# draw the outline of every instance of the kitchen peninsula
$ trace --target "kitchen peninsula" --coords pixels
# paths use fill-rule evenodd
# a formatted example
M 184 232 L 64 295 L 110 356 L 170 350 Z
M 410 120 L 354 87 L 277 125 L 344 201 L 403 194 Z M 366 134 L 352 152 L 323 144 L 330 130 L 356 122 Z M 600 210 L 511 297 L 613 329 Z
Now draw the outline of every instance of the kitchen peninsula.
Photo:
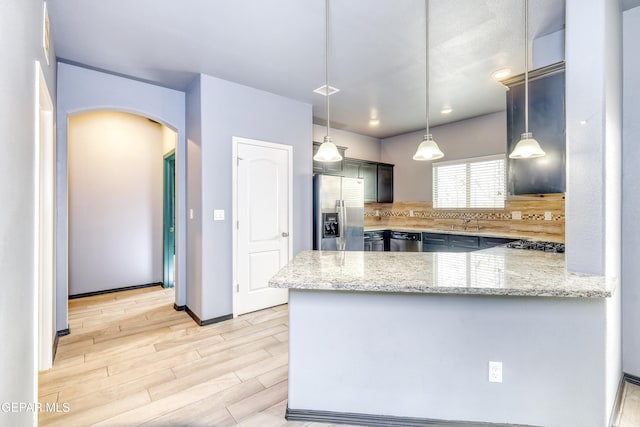
M 607 312 L 617 282 L 612 278 L 566 273 L 563 254 L 529 251 L 501 247 L 466 253 L 419 253 L 302 251 L 270 281 L 270 287 L 289 288 L 289 390 L 287 415 L 289 419 L 373 425 L 379 424 L 420 425 L 436 420 L 554 426 L 603 426 L 611 409 L 604 397 L 607 355 Z M 489 361 L 502 362 L 502 382 L 489 382 Z

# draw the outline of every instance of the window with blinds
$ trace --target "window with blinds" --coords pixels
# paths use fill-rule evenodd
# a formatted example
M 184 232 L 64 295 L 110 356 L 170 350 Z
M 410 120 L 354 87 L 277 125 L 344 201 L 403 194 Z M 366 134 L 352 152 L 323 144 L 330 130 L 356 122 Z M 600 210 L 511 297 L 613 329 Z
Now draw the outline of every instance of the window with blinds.
M 505 155 L 496 155 L 452 161 L 433 163 L 433 208 L 504 208 L 504 204 L 506 192 L 505 165 Z

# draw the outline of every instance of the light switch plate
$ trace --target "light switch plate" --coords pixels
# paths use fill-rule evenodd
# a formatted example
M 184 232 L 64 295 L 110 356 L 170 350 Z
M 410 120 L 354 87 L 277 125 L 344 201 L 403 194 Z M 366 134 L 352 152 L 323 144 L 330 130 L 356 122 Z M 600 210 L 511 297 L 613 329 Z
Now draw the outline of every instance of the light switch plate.
M 214 221 L 224 221 L 225 217 L 225 211 L 223 210 L 214 210 Z
M 511 216 L 513 220 L 521 220 L 522 218 L 522 216 L 521 211 L 512 211 L 512 212 Z
M 544 219 L 547 221 L 551 221 L 552 219 L 552 212 L 547 211 L 544 215 Z

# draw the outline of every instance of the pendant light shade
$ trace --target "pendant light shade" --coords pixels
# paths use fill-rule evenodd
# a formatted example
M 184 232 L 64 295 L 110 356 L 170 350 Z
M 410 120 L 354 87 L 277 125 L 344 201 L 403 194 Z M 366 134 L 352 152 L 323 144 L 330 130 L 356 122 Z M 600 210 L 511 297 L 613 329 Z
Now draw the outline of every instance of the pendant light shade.
M 522 133 L 520 141 L 516 145 L 509 157 L 513 159 L 521 159 L 541 157 L 546 154 L 539 145 L 538 141 L 533 138 L 532 132 Z
M 513 151 L 510 153 L 509 158 L 516 159 L 524 159 L 540 157 L 544 156 L 546 154 L 539 145 L 538 141 L 533 138 L 532 132 L 529 132 L 528 125 L 528 52 L 528 0 L 525 0 L 525 21 L 524 25 L 525 29 L 525 132 L 521 134 L 521 139 L 516 145 Z
M 413 157 L 414 160 L 423 161 L 435 160 L 444 157 L 444 155 L 433 138 L 431 134 L 425 134 L 423 137 L 423 141 L 420 143 L 416 152 Z
M 313 158 L 315 161 L 328 162 L 337 162 L 343 160 L 336 146 L 332 141 L 330 134 L 330 116 L 329 99 L 330 95 L 329 76 L 329 0 L 325 0 L 325 11 L 326 15 L 325 19 L 326 29 L 325 38 L 326 42 L 325 51 L 325 87 L 327 123 L 326 121 L 327 133 L 323 141 Z
M 413 157 L 414 160 L 425 161 L 435 160 L 444 157 L 444 153 L 440 149 L 429 130 L 429 0 L 425 0 L 425 44 L 426 48 L 425 63 L 425 81 L 426 85 L 425 104 L 425 120 L 426 124 L 425 133 L 422 141 L 419 145 L 417 150 Z
M 334 162 L 341 161 L 342 157 L 339 152 L 336 146 L 332 141 L 330 136 L 325 136 L 323 142 L 320 146 L 315 156 L 314 155 L 314 160 L 318 161 L 329 162 Z

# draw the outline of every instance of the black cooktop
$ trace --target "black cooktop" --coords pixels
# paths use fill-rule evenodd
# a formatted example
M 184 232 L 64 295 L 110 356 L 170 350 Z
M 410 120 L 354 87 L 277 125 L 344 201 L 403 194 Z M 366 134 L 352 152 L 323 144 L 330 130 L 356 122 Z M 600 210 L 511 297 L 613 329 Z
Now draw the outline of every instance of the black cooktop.
M 506 246 L 510 248 L 542 251 L 546 252 L 563 253 L 565 252 L 565 247 L 564 243 L 560 243 L 540 241 L 536 241 L 518 240 L 519 241 L 509 242 Z

